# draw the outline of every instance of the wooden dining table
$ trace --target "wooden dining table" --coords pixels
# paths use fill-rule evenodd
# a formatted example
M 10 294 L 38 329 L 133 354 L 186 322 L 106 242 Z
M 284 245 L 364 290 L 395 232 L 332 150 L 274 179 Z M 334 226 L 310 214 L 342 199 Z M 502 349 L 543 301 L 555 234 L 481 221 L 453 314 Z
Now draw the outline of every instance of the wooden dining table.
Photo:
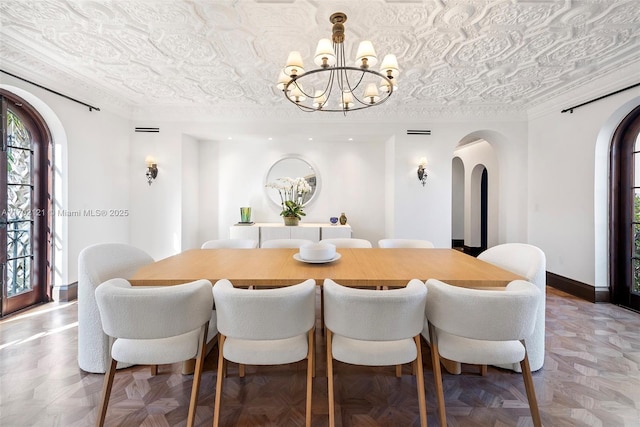
M 160 286 L 180 284 L 200 279 L 207 279 L 213 283 L 221 279 L 228 279 L 236 287 L 273 287 L 293 285 L 308 279 L 313 279 L 321 286 L 325 278 L 329 278 L 345 286 L 386 288 L 403 287 L 412 279 L 426 280 L 434 278 L 456 286 L 485 289 L 502 289 L 511 281 L 525 278 L 453 249 L 413 248 L 338 248 L 339 259 L 324 263 L 308 263 L 294 258 L 299 249 L 274 248 L 236 249 L 199 249 L 189 250 L 142 267 L 129 280 L 133 286 Z M 458 374 L 462 371 L 459 363 L 442 359 L 444 369 L 453 374 Z M 183 373 L 193 372 L 193 362 L 183 365 Z
M 199 249 L 189 250 L 142 267 L 130 279 L 131 284 L 155 286 L 180 284 L 200 279 L 207 279 L 214 283 L 220 279 L 228 279 L 236 286 L 270 287 L 291 285 L 313 278 L 320 286 L 326 277 L 346 286 L 403 287 L 412 279 L 426 280 L 434 278 L 456 286 L 476 288 L 503 288 L 511 281 L 524 278 L 513 273 L 453 249 L 397 248 L 338 248 L 339 259 L 326 263 L 307 263 L 295 259 L 298 249 L 264 248 L 250 249 Z

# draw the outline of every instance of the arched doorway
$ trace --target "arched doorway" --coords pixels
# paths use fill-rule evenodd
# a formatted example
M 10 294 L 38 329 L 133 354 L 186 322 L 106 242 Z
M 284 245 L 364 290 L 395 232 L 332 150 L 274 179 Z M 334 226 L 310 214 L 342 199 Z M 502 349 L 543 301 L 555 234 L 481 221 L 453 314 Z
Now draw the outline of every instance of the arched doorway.
M 465 173 L 463 161 L 458 157 L 454 157 L 452 160 L 452 221 L 452 248 L 463 250 L 464 246 L 465 224 L 464 216 L 465 214 Z
M 50 133 L 44 121 L 34 108 L 21 98 L 2 90 L 0 96 L 2 115 L 2 145 L 0 153 L 0 279 L 2 284 L 1 297 L 0 316 L 5 316 L 32 305 L 50 300 L 51 261 L 51 240 L 52 220 L 51 209 L 52 157 Z
M 475 255 L 498 242 L 498 224 L 497 217 L 498 199 L 497 195 L 498 177 L 498 171 L 497 158 L 493 148 L 489 142 L 481 138 L 473 140 L 462 141 L 454 152 L 453 175 L 452 180 L 463 179 L 463 183 L 452 187 L 452 200 L 462 199 L 464 218 L 463 230 L 464 236 L 464 251 L 470 254 Z M 452 215 L 457 214 L 452 205 Z M 458 175 L 462 175 L 462 178 L 454 178 Z M 452 224 L 455 223 L 452 216 Z
M 640 107 L 637 107 L 623 119 L 613 135 L 610 154 L 611 164 L 610 192 L 611 196 L 610 211 L 610 268 L 611 302 L 640 311 Z
M 487 168 L 482 164 L 477 164 L 473 169 L 471 173 L 470 190 L 470 204 L 469 208 L 470 214 L 470 233 L 468 234 L 470 238 L 470 246 L 474 255 L 475 255 L 487 249 L 488 217 L 488 179 Z

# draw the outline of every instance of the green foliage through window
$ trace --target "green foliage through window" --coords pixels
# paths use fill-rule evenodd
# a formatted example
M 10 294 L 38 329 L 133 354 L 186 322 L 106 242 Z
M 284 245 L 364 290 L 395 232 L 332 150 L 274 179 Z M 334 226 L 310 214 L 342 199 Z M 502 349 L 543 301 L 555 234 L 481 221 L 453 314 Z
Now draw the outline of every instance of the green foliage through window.
M 33 155 L 31 135 L 18 116 L 14 114 L 9 110 L 7 116 L 7 209 L 2 214 L 6 216 L 7 226 L 7 269 L 6 273 L 7 285 L 7 296 L 13 296 L 31 290 L 31 265 L 33 256 L 32 241 L 33 220 L 32 215 L 33 180 L 32 167 Z

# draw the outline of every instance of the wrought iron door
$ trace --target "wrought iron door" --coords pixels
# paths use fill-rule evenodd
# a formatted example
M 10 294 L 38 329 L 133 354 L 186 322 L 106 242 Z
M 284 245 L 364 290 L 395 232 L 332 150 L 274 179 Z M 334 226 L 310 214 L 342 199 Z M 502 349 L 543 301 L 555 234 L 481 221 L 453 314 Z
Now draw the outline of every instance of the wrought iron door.
M 46 247 L 49 241 L 47 224 L 48 210 L 47 197 L 42 196 L 47 193 L 47 143 L 40 128 L 30 116 L 22 103 L 9 100 L 5 97 L 1 97 L 2 107 L 2 146 L 0 152 L 0 277 L 2 284 L 2 296 L 1 315 L 3 316 L 47 299 L 48 271 L 48 251 Z

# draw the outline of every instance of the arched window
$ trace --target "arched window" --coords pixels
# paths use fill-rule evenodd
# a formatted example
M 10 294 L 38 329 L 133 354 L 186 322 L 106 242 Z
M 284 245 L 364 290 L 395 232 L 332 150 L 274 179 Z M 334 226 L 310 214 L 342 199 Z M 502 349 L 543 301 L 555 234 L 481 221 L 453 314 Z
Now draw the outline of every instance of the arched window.
M 614 134 L 611 146 L 610 207 L 610 275 L 611 297 L 612 302 L 640 311 L 640 107 L 637 107 L 623 119 Z
M 51 201 L 51 138 L 43 119 L 28 103 L 12 94 L 0 90 L 0 98 L 2 114 L 2 144 L 0 151 L 0 277 L 2 283 L 2 301 L 0 315 L 6 315 L 32 305 L 49 300 L 51 261 L 51 232 L 52 228 Z

